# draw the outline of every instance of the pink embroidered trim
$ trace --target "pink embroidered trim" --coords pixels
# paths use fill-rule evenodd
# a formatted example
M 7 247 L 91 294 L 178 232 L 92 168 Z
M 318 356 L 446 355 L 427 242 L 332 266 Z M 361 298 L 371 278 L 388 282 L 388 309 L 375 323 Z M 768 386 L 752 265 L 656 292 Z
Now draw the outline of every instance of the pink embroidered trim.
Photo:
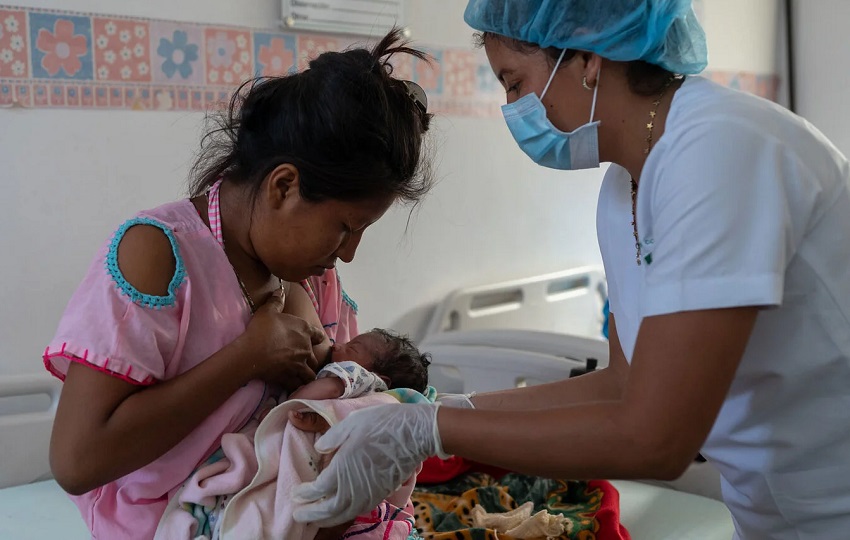
M 224 242 L 221 224 L 220 207 L 220 187 L 222 183 L 221 178 L 212 185 L 208 192 L 208 218 L 212 234 L 222 247 L 224 247 Z
M 394 528 L 394 522 L 392 521 L 388 521 L 387 524 L 384 535 L 383 540 L 389 540 L 389 539 Z
M 141 386 L 145 386 L 150 385 L 156 382 L 154 378 L 150 376 L 141 381 L 136 380 L 130 377 L 132 370 L 131 365 L 128 369 L 126 374 L 122 374 L 111 370 L 107 368 L 110 359 L 105 360 L 103 367 L 88 361 L 88 350 L 86 350 L 82 358 L 65 352 L 66 343 L 63 344 L 59 352 L 49 353 L 49 347 L 45 349 L 43 356 L 43 362 L 46 369 L 54 376 L 63 381 L 65 380 L 65 374 L 59 371 L 52 363 L 54 359 L 59 358 L 85 365 L 98 371 L 117 378 L 134 385 Z
M 301 285 L 305 290 L 312 303 L 314 308 L 318 315 L 319 311 L 319 304 L 317 298 L 310 282 L 311 281 L 305 279 L 305 280 L 301 281 Z

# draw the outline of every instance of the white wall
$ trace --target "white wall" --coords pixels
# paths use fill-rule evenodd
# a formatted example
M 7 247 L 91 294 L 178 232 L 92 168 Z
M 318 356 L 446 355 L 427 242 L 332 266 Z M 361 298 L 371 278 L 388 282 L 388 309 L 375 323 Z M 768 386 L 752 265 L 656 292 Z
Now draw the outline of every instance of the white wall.
M 199 113 L 0 109 L 0 184 L 5 189 L 0 197 L 0 301 L 0 374 L 41 371 L 40 354 L 53 332 L 65 303 L 83 275 L 95 251 L 117 225 L 135 211 L 176 198 L 185 192 L 186 174 L 199 139 L 203 118 Z M 455 287 L 559 270 L 571 265 L 600 263 L 595 236 L 595 204 L 601 175 L 599 171 L 565 174 L 535 167 L 516 147 L 501 119 L 438 118 L 433 135 L 439 184 L 419 208 L 406 232 L 408 214 L 403 208 L 392 212 L 367 233 L 355 262 L 341 269 L 347 289 L 361 305 L 361 326 L 390 326 L 415 333 L 428 313 L 428 306 Z M 261 27 L 276 19 L 280 10 L 276 0 L 231 1 L 227 0 L 126 0 L 119 3 L 107 0 L 17 0 L 18 5 L 88 12 Z M 420 43 L 442 46 L 467 46 L 471 32 L 462 21 L 463 0 L 410 0 L 409 23 Z M 720 48 L 712 59 L 714 68 L 761 70 L 764 54 L 739 58 L 741 51 L 753 50 L 746 27 L 724 38 L 714 38 L 740 20 L 740 10 L 716 8 L 717 3 L 740 7 L 738 0 L 709 0 L 704 7 L 710 46 Z M 749 24 L 771 16 L 756 10 Z M 723 53 L 723 39 L 740 41 Z M 754 5 L 774 0 L 747 0 Z
M 701 20 L 706 30 L 709 54 L 709 69 L 719 71 L 742 71 L 769 74 L 776 72 L 780 61 L 776 45 L 778 25 L 780 18 L 782 0 L 701 0 Z
M 3 192 L 0 202 L 2 308 L 0 312 L 0 374 L 41 370 L 40 354 L 53 333 L 65 303 L 83 275 L 95 251 L 117 225 L 135 211 L 177 198 L 185 192 L 186 174 L 201 133 L 203 118 L 199 113 L 113 111 L 0 109 L 0 157 Z M 439 118 L 433 136 L 439 184 L 417 212 L 406 233 L 408 210 L 394 211 L 367 233 L 356 262 L 341 269 L 347 289 L 361 303 L 363 327 L 392 325 L 410 331 L 421 321 L 405 314 L 436 299 L 455 287 L 561 269 L 568 265 L 599 261 L 593 218 L 599 173 L 560 175 L 536 168 L 515 146 L 501 119 Z M 18 1 L 18 5 L 89 12 L 263 27 L 279 15 L 277 1 L 232 2 L 228 0 L 136 0 L 117 3 L 104 0 Z M 462 21 L 463 2 L 456 0 L 415 0 L 408 11 L 416 40 L 440 46 L 468 46 L 471 33 Z
M 793 16 L 795 52 L 796 88 L 797 111 L 825 133 L 845 155 L 850 154 L 850 102 L 847 98 L 847 90 L 850 86 L 850 42 L 847 31 L 847 22 L 850 18 L 850 3 L 845 0 L 795 0 Z

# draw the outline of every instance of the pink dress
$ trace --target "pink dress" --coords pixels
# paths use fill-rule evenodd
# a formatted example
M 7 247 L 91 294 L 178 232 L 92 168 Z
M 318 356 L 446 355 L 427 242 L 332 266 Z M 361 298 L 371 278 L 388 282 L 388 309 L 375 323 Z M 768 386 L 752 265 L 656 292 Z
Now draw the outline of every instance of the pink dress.
M 99 252 L 64 313 L 55 337 L 42 356 L 47 370 L 63 380 L 71 362 L 78 362 L 136 385 L 151 385 L 174 377 L 194 367 L 243 333 L 251 316 L 234 273 L 220 241 L 203 222 L 190 200 L 181 200 L 141 213 L 121 226 Z M 170 451 L 146 466 L 81 496 L 72 496 L 95 539 L 152 538 L 168 500 L 197 467 L 220 446 L 221 435 L 238 431 L 250 418 L 265 396 L 265 384 L 254 380 L 239 390 Z M 122 277 L 117 265 L 117 247 L 127 229 L 140 223 L 160 227 L 171 242 L 177 266 L 165 297 L 141 294 Z M 312 298 L 330 338 L 344 342 L 356 335 L 356 307 L 343 292 L 334 269 L 303 284 Z

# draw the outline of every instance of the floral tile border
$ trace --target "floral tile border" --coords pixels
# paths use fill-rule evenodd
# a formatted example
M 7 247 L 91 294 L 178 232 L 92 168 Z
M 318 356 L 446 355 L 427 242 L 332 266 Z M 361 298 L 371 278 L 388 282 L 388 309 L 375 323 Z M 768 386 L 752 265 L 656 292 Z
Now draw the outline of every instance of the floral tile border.
M 280 75 L 306 68 L 311 58 L 327 50 L 341 50 L 355 41 L 340 35 L 289 33 L 232 26 L 212 25 L 97 14 L 90 14 L 0 5 L 0 107 L 11 107 L 201 111 L 222 106 L 239 83 L 255 75 Z M 394 64 L 395 75 L 417 81 L 428 93 L 430 106 L 437 114 L 476 117 L 497 117 L 505 97 L 482 52 L 460 48 L 424 48 L 435 59 L 432 64 L 402 56 Z M 705 74 L 714 81 L 776 101 L 779 83 L 778 76 L 739 72 L 712 72 Z

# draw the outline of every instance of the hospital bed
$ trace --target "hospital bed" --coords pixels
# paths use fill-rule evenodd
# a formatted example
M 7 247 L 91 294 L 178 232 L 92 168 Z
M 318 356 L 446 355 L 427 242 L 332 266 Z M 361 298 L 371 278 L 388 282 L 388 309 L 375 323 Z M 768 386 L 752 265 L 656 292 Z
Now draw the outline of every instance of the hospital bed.
M 605 295 L 604 277 L 598 269 L 585 267 L 519 280 L 463 289 L 450 293 L 436 308 L 421 347 L 433 354 L 432 381 L 443 392 L 485 391 L 533 384 L 569 377 L 573 369 L 586 370 L 588 357 L 597 359 L 599 369 L 607 365 L 607 344 L 599 338 L 602 306 Z M 39 540 L 49 538 L 73 540 L 90 538 L 75 506 L 50 477 L 48 461 L 49 437 L 61 384 L 46 374 L 2 377 L 0 386 L 0 439 L 0 538 L 12 540 Z M 714 499 L 647 483 L 615 481 L 621 496 L 621 519 L 635 540 L 729 540 L 732 536 L 731 518 L 724 505 Z M 708 483 L 715 481 L 709 474 Z
M 603 307 L 607 294 L 604 275 L 599 268 L 579 267 L 560 272 L 511 281 L 461 289 L 452 292 L 435 309 L 419 348 L 432 354 L 433 361 L 428 373 L 432 384 L 443 392 L 483 392 L 558 380 L 583 373 L 592 368 L 601 369 L 608 365 L 608 344 L 602 337 Z M 719 476 L 709 463 L 695 463 L 683 477 L 673 482 L 613 481 L 620 494 L 621 520 L 635 540 L 729 540 L 733 535 L 734 529 L 729 511 L 719 500 Z

